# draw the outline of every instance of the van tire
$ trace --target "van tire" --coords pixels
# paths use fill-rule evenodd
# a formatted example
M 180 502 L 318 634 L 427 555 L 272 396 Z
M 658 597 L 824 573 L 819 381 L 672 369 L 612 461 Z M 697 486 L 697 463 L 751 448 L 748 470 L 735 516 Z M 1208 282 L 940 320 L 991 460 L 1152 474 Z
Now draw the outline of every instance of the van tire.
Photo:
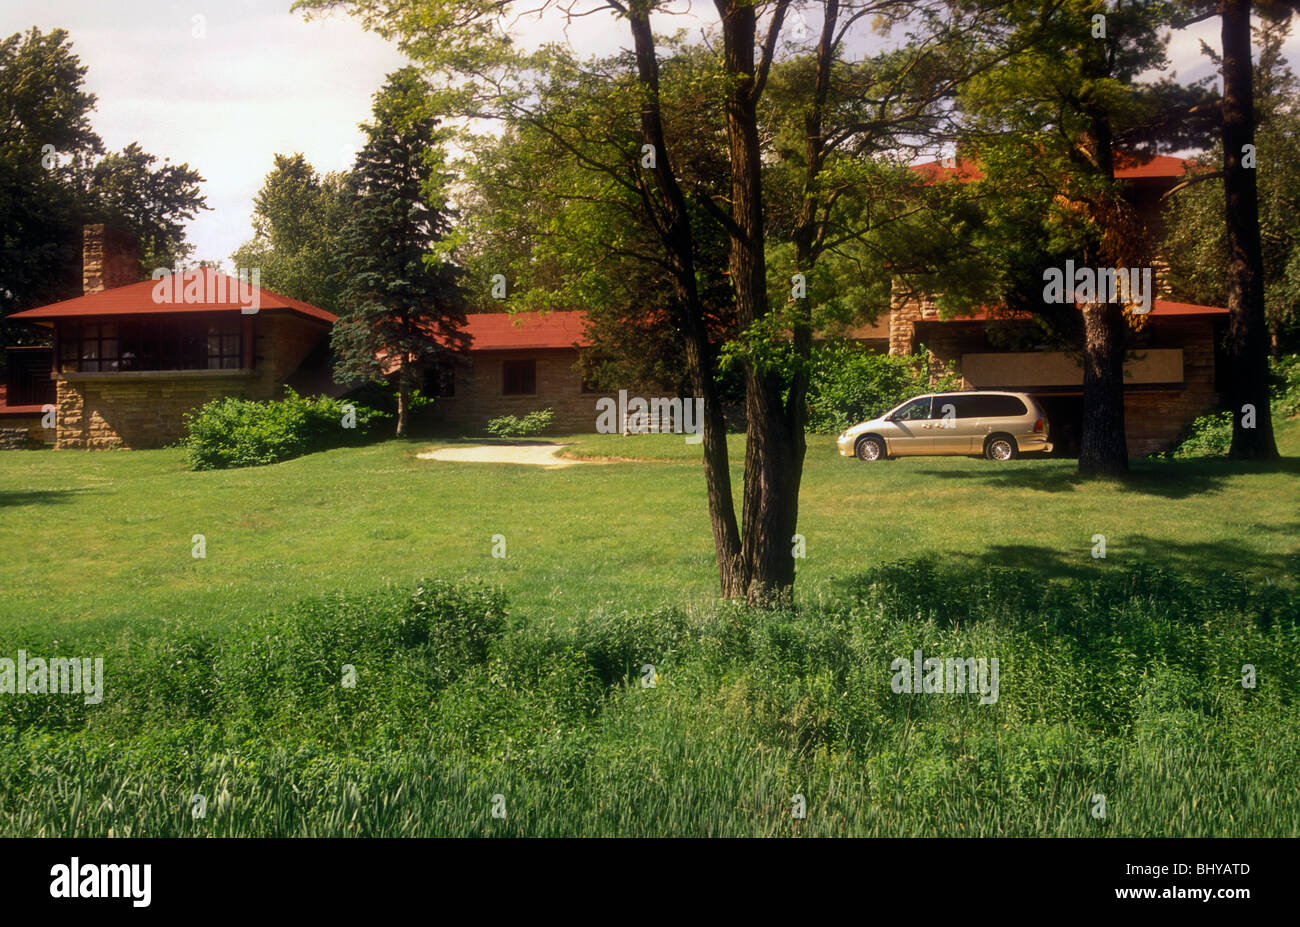
M 990 460 L 1003 461 L 1019 458 L 1019 451 L 1014 437 L 1008 434 L 998 433 L 989 436 L 986 440 L 984 448 L 984 457 Z
M 886 446 L 884 440 L 876 435 L 864 435 L 855 442 L 855 455 L 859 461 L 869 462 L 888 459 Z

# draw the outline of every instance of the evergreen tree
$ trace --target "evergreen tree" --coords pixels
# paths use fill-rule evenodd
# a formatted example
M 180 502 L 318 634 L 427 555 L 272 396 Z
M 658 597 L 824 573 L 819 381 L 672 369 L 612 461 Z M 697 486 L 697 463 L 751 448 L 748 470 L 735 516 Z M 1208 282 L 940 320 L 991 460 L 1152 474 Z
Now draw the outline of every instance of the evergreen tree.
M 340 238 L 345 286 L 340 299 L 342 314 L 331 334 L 338 382 L 379 381 L 395 375 L 397 392 L 397 435 L 406 436 L 411 392 L 420 373 L 469 349 L 464 302 L 458 281 L 461 272 L 446 259 L 451 218 L 444 194 L 443 153 L 437 119 L 426 111 L 427 85 L 413 67 L 394 72 L 376 98 L 373 122 L 363 126 L 368 140 L 359 154 L 347 184 L 353 213 Z

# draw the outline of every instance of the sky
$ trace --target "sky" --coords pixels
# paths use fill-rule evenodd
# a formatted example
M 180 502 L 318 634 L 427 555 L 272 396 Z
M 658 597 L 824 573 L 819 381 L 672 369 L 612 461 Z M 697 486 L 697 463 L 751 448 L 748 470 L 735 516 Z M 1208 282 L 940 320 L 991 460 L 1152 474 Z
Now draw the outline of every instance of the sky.
M 186 229 L 197 259 L 229 261 L 230 254 L 251 235 L 252 202 L 277 154 L 301 152 L 320 173 L 349 167 L 363 137 L 357 125 L 369 118 L 372 97 L 388 73 L 408 63 L 396 48 L 339 12 L 313 21 L 289 10 L 292 0 L 190 0 L 6 0 L 0 7 L 0 37 L 37 27 L 44 31 L 62 27 L 69 32 L 73 49 L 87 68 L 86 88 L 99 98 L 91 122 L 109 150 L 119 150 L 134 140 L 154 156 L 188 164 L 205 178 L 202 188 L 211 210 L 200 213 Z M 606 54 L 618 48 L 625 30 L 603 14 L 585 18 L 566 31 L 556 19 L 520 21 L 515 29 L 525 45 L 566 40 L 583 54 Z M 1178 36 L 1170 47 L 1171 69 L 1184 82 L 1210 73 L 1213 67 L 1198 49 L 1198 37 L 1217 47 L 1217 20 L 1200 24 Z M 698 31 L 710 19 L 711 2 L 682 3 L 683 15 L 659 18 L 654 25 L 663 32 L 684 28 Z M 1290 61 L 1300 49 L 1300 37 L 1287 47 Z

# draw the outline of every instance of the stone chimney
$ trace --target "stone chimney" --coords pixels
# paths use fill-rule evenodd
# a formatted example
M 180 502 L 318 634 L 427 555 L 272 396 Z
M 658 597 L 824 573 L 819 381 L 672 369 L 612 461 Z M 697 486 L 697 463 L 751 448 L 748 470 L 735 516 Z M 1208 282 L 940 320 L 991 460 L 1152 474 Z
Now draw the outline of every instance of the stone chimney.
M 83 231 L 83 291 L 86 295 L 137 282 L 141 280 L 138 243 L 134 236 L 101 223 L 84 226 Z

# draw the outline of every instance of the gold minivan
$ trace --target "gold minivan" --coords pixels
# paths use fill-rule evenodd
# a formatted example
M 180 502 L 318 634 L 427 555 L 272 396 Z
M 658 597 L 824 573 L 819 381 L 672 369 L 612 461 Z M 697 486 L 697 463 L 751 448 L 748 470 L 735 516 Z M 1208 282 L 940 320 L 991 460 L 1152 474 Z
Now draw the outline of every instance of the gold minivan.
M 1029 394 L 997 391 L 966 391 L 953 393 L 929 394 L 910 399 L 881 416 L 850 428 L 836 440 L 840 454 L 868 461 L 904 456 L 981 455 L 992 460 L 1011 460 L 1026 452 L 1050 452 L 1054 445 L 1048 440 L 1049 426 L 1044 412 Z

